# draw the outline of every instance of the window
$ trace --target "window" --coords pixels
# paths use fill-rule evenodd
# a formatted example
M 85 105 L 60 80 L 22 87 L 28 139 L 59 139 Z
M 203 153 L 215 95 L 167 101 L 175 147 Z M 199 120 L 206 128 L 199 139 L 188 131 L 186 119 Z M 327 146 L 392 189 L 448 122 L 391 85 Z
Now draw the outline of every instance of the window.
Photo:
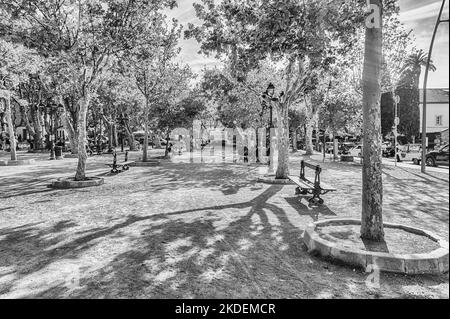
M 443 125 L 443 121 L 441 120 L 443 120 L 443 116 L 441 115 L 437 116 L 436 117 L 436 124 L 437 126 L 441 126 Z

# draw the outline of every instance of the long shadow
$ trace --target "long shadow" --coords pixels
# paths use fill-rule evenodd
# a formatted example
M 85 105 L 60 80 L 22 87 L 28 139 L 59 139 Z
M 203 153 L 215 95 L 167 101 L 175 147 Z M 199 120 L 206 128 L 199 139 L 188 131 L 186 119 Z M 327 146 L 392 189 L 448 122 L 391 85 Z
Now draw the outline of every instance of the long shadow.
M 302 198 L 300 197 L 291 197 L 289 198 L 283 198 L 301 215 L 306 216 L 310 216 L 314 222 L 318 221 L 320 215 L 326 216 L 328 217 L 337 216 L 334 212 L 329 209 L 327 205 L 313 206 L 309 205 L 307 206 L 305 205 L 301 202 Z
M 29 225 L 18 228 L 0 229 L 0 267 L 16 267 L 15 279 L 9 284 L 0 288 L 0 295 L 11 293 L 15 284 L 28 275 L 42 271 L 51 264 L 63 259 L 77 261 L 98 252 L 96 245 L 114 240 L 113 244 L 106 244 L 100 253 L 108 256 L 104 266 L 93 265 L 94 272 L 81 268 L 80 286 L 74 289 L 60 283 L 42 290 L 28 291 L 26 296 L 38 298 L 216 298 L 268 298 L 275 297 L 310 298 L 318 296 L 321 291 L 330 290 L 334 297 L 340 297 L 347 290 L 346 281 L 364 282 L 366 274 L 356 273 L 346 267 L 332 266 L 307 254 L 301 241 L 303 229 L 293 224 L 289 213 L 269 201 L 282 190 L 283 186 L 271 186 L 250 200 L 237 203 L 182 210 L 145 216 L 130 215 L 111 226 L 101 227 L 93 225 L 88 229 L 71 234 L 68 242 L 69 230 L 76 226 L 73 221 L 65 220 L 48 227 Z M 235 194 L 243 187 L 256 187 L 251 178 L 244 178 L 241 174 L 249 171 L 245 168 L 232 172 L 225 166 L 212 165 L 204 166 L 188 166 L 180 164 L 173 164 L 167 167 L 139 171 L 143 177 L 133 175 L 133 182 L 137 183 L 151 175 L 155 180 L 142 188 L 148 192 L 205 187 Z M 309 209 L 295 198 L 286 198 L 287 202 L 301 215 L 309 215 L 313 220 L 321 214 L 325 216 L 336 216 L 327 206 Z M 404 285 L 421 283 L 421 278 L 398 278 L 386 274 L 386 282 L 396 287 Z M 404 193 L 404 188 L 409 186 L 406 180 L 394 194 L 395 198 L 410 200 Z M 440 277 L 425 284 L 432 286 L 441 281 L 449 281 Z M 116 240 L 127 246 L 123 250 L 115 249 Z M 328 269 L 332 270 L 337 275 L 329 277 Z M 123 196 L 127 196 L 127 191 L 123 189 Z M 432 190 L 425 189 L 426 195 Z M 219 174 L 212 173 L 217 169 Z

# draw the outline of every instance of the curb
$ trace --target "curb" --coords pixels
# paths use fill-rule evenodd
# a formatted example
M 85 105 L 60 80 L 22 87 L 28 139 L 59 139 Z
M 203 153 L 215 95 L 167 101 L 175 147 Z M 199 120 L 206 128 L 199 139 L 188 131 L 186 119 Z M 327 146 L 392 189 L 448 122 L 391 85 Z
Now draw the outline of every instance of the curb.
M 28 160 L 0 160 L 0 166 L 19 166 L 32 165 L 36 163 L 34 159 L 30 159 Z
M 130 167 L 151 167 L 158 166 L 162 163 L 159 161 L 146 161 L 148 162 L 137 161 L 130 165 Z
M 83 188 L 90 187 L 99 186 L 104 184 L 104 179 L 102 178 L 98 178 L 94 177 L 83 181 L 76 181 L 72 178 L 61 178 L 56 181 L 52 182 L 51 187 L 57 189 L 70 189 Z
M 401 229 L 408 232 L 427 237 L 438 243 L 441 247 L 429 253 L 415 254 L 395 254 L 376 252 L 371 252 L 350 247 L 337 243 L 331 242 L 320 237 L 316 230 L 317 226 L 324 226 L 336 223 L 345 223 L 348 225 L 360 225 L 361 221 L 353 219 L 329 219 L 308 225 L 303 238 L 304 243 L 308 248 L 309 252 L 317 252 L 322 256 L 338 260 L 350 265 L 359 266 L 366 270 L 369 265 L 377 265 L 379 270 L 389 272 L 408 274 L 412 275 L 419 274 L 431 274 L 435 275 L 449 272 L 449 243 L 441 238 L 428 231 L 416 228 L 398 224 L 384 223 L 384 226 L 388 228 Z
M 267 176 L 259 177 L 257 178 L 257 182 L 262 183 L 273 185 L 296 185 L 289 179 L 276 179 L 275 176 L 270 175 L 272 176 L 265 175 Z

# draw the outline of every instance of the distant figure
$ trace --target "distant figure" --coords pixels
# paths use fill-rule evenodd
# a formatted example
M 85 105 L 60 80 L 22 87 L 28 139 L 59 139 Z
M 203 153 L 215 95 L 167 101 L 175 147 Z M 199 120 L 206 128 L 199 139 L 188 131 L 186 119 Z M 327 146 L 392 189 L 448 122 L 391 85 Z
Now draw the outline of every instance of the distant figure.
M 247 146 L 245 146 L 244 149 L 244 163 L 248 163 L 248 160 L 249 150 Z

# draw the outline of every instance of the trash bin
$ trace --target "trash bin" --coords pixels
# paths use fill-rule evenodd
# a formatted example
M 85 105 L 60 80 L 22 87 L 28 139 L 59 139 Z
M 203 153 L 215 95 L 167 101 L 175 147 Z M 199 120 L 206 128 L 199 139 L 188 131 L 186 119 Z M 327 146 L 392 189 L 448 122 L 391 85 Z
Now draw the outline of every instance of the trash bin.
M 55 153 L 56 159 L 62 159 L 62 153 L 63 147 L 61 146 L 55 146 Z

